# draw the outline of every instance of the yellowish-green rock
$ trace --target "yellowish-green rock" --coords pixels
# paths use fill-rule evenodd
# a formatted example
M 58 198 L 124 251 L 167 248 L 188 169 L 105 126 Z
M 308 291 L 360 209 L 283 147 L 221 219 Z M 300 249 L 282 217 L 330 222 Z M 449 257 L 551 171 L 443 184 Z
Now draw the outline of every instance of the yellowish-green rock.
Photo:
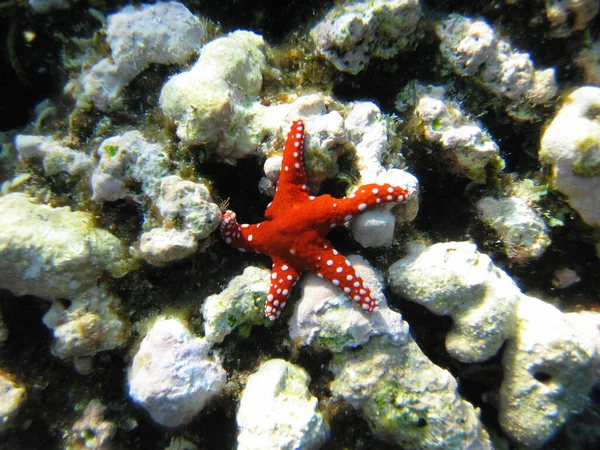
M 69 298 L 96 285 L 97 279 L 106 271 L 117 278 L 124 275 L 133 267 L 126 250 L 117 237 L 105 230 L 95 227 L 93 217 L 83 212 L 75 212 L 67 207 L 55 208 L 35 202 L 36 200 L 23 193 L 11 193 L 0 198 L 0 287 L 7 289 L 17 295 L 33 295 L 47 299 L 62 298 Z

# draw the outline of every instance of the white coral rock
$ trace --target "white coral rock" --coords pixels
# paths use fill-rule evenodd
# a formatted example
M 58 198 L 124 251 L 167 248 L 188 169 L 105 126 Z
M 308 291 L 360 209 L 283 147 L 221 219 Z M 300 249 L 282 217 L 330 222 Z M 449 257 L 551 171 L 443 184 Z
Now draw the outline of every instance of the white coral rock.
M 209 400 L 220 393 L 224 386 L 227 378 L 226 373 L 219 363 L 209 354 L 210 348 L 208 342 L 204 339 L 194 337 L 182 323 L 174 319 L 160 319 L 149 330 L 133 360 L 128 377 L 130 397 L 150 413 L 151 417 L 159 424 L 169 427 L 173 427 L 190 422 L 198 412 L 202 410 Z
M 255 374 L 251 375 L 242 394 L 236 418 L 240 432 L 238 436 L 238 450 L 270 450 L 319 449 L 329 435 L 329 428 L 318 408 L 318 402 L 308 389 L 310 378 L 302 368 L 280 359 L 272 359 L 261 365 Z

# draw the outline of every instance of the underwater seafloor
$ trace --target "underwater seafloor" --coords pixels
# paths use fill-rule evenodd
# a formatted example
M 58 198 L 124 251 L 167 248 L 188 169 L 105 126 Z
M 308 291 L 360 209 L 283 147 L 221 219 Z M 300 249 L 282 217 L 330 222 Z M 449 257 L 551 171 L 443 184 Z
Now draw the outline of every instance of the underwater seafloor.
M 30 0 L 0 2 L 1 55 L 0 145 L 0 449 L 227 449 L 231 448 L 418 449 L 594 449 L 600 447 L 600 136 L 600 24 L 598 1 L 416 1 L 188 1 L 152 4 L 111 1 Z M 275 322 L 262 315 L 271 277 L 270 257 L 232 248 L 218 235 L 221 212 L 232 209 L 241 223 L 260 223 L 277 185 L 285 137 L 294 119 L 306 124 L 305 157 L 311 194 L 345 197 L 363 183 L 397 183 L 410 191 L 407 202 L 368 213 L 326 235 L 338 251 L 350 259 L 381 306 L 375 313 L 363 312 L 335 286 L 305 272 L 290 294 L 289 305 Z

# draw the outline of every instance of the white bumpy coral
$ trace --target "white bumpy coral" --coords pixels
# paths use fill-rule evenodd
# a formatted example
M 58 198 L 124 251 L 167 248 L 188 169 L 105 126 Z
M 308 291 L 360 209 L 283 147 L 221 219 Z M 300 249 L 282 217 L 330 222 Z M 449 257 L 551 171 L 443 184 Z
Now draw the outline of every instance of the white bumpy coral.
M 477 252 L 475 245 L 467 242 L 450 242 L 436 244 L 429 247 L 418 245 L 412 247 L 409 255 L 393 264 L 389 271 L 389 280 L 393 291 L 427 308 L 435 314 L 452 316 L 454 323 L 446 338 L 446 348 L 453 357 L 468 363 L 485 361 L 498 352 L 506 340 L 506 344 L 502 357 L 504 377 L 499 394 L 499 422 L 508 436 L 527 448 L 538 449 L 574 414 L 581 412 L 585 408 L 591 388 L 600 378 L 597 372 L 600 340 L 600 315 L 594 313 L 582 314 L 572 313 L 566 314 L 541 300 L 524 295 L 508 275 L 494 265 L 488 256 Z

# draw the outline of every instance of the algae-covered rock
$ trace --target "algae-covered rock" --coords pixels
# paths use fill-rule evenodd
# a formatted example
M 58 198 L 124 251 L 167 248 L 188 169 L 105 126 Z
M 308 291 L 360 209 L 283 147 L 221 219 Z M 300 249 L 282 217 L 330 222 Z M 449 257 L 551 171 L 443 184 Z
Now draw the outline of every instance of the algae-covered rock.
M 135 130 L 105 139 L 97 149 L 98 162 L 90 181 L 93 194 L 92 200 L 99 202 L 106 201 L 113 201 L 130 196 L 136 199 L 142 197 L 131 189 L 127 187 L 132 179 L 140 184 L 143 195 L 153 198 L 157 196 L 162 178 L 168 175 L 169 160 L 165 149 L 159 144 L 146 140 L 139 131 Z
M 23 160 L 37 159 L 41 160 L 43 165 L 45 174 L 51 176 L 61 173 L 67 173 L 72 176 L 81 176 L 89 173 L 92 169 L 92 160 L 90 156 L 83 152 L 72 149 L 63 145 L 59 142 L 45 136 L 17 134 L 14 139 L 14 145 L 20 156 Z
M 467 242 L 438 243 L 429 247 L 415 245 L 411 247 L 409 255 L 393 264 L 389 270 L 389 282 L 393 291 L 424 306 L 435 314 L 453 316 L 454 323 L 446 338 L 446 348 L 453 357 L 466 362 L 484 361 L 497 353 L 506 338 L 512 334 L 515 324 L 515 306 L 522 294 L 518 288 L 506 273 L 495 267 L 489 257 L 476 251 L 476 245 Z
M 547 227 L 542 217 L 522 199 L 517 197 L 511 197 L 499 199 L 492 197 L 485 197 L 477 202 L 477 208 L 480 219 L 497 233 L 503 243 L 504 251 L 510 260 L 517 262 L 526 262 L 540 257 L 551 243 Z
M 543 135 L 540 146 L 539 157 L 541 162 L 551 167 L 551 180 L 553 187 L 565 195 L 570 206 L 578 212 L 583 220 L 592 227 L 600 227 L 600 120 L 598 113 L 600 106 L 600 88 L 588 86 L 578 89 L 567 97 L 564 105 L 550 124 Z
M 600 378 L 598 371 L 600 332 L 598 315 L 566 314 L 541 300 L 524 295 L 506 273 L 494 266 L 489 257 L 476 251 L 475 245 L 467 242 L 438 243 L 429 247 L 414 246 L 409 255 L 393 264 L 390 269 L 390 284 L 394 291 L 438 314 L 452 316 L 454 323 L 446 338 L 446 348 L 453 357 L 468 363 L 482 361 L 494 355 L 506 339 L 502 360 L 504 375 L 499 394 L 499 421 L 506 435 L 528 448 L 538 448 L 544 445 L 573 414 L 581 412 L 586 405 L 592 387 Z
M 247 31 L 236 31 L 226 36 L 211 41 L 201 49 L 199 59 L 189 71 L 183 72 L 169 79 L 162 89 L 160 97 L 160 105 L 166 115 L 177 124 L 177 135 L 185 144 L 214 144 L 220 154 L 233 157 L 241 157 L 254 150 L 263 136 L 252 136 L 247 128 L 247 117 L 262 88 L 263 72 L 266 68 L 266 61 L 264 53 L 264 42 L 261 36 Z
M 103 111 L 110 111 L 118 108 L 121 93 L 129 83 L 151 63 L 160 64 L 181 64 L 198 51 L 207 34 L 205 22 L 193 15 L 181 2 L 158 2 L 154 4 L 128 5 L 120 11 L 108 16 L 106 31 L 106 39 L 111 49 L 110 57 L 103 58 L 83 74 L 79 81 L 82 91 L 77 99 L 79 106 L 87 107 L 91 104 Z
M 357 409 L 369 424 L 375 435 L 383 439 L 389 440 L 406 449 L 459 449 L 477 450 L 492 449 L 488 435 L 480 422 L 478 410 L 459 396 L 456 381 L 449 372 L 433 364 L 421 351 L 413 340 L 402 346 L 390 345 L 386 338 L 375 337 L 359 350 L 335 355 L 329 367 L 336 376 L 331 385 L 332 394 L 341 397 Z
M 415 31 L 421 17 L 421 7 L 418 0 L 376 0 L 367 2 L 354 1 L 336 5 L 311 31 L 311 37 L 315 42 L 318 52 L 333 64 L 338 70 L 356 74 L 364 69 L 371 58 L 391 58 L 402 51 L 410 47 L 415 38 Z
M 412 113 L 412 126 L 418 138 L 428 144 L 433 144 L 432 154 L 446 165 L 449 171 L 466 177 L 476 183 L 485 184 L 490 174 L 499 172 L 505 165 L 498 146 L 491 136 L 480 123 L 466 114 L 459 103 L 447 97 L 445 86 L 422 85 L 413 79 L 397 96 L 396 107 L 401 113 Z
M 21 409 L 27 398 L 27 391 L 21 384 L 14 379 L 15 377 L 7 373 L 0 369 L 0 435 L 16 425 L 15 421 Z
M 574 414 L 582 412 L 589 402 L 589 395 L 594 384 L 599 381 L 598 373 L 594 372 L 600 358 L 598 347 L 600 332 L 597 325 L 600 321 L 596 314 L 595 323 L 587 317 L 576 313 L 564 314 L 555 307 L 535 298 L 524 296 L 517 306 L 518 324 L 514 337 L 508 341 L 502 360 L 505 370 L 500 392 L 499 422 L 509 436 L 529 448 L 535 449 L 543 446 L 545 442 L 555 434 L 556 430 Z
M 68 306 L 64 305 L 64 301 L 54 301 L 50 309 L 45 315 L 43 319 L 45 325 L 52 329 L 55 339 L 52 350 L 55 355 L 63 359 L 74 358 L 77 369 L 83 373 L 87 372 L 85 358 L 94 355 L 99 352 L 110 350 L 124 345 L 129 337 L 130 329 L 128 321 L 119 314 L 121 303 L 119 298 L 101 286 L 97 288 L 93 288 L 69 298 Z
M 94 218 L 83 212 L 75 212 L 67 207 L 55 208 L 37 203 L 33 198 L 21 193 L 12 193 L 0 198 L 0 287 L 7 289 L 18 295 L 33 295 L 48 299 L 72 297 L 96 285 L 97 279 L 106 271 L 117 277 L 125 275 L 132 267 L 125 248 L 116 237 L 107 231 L 94 226 Z
M 450 14 L 447 18 L 439 22 L 436 27 L 436 32 L 440 40 L 440 51 L 447 66 L 457 74 L 471 79 L 492 93 L 509 101 L 514 113 L 512 117 L 518 120 L 532 120 L 536 115 L 517 112 L 524 101 L 534 104 L 544 104 L 552 100 L 557 92 L 555 70 L 551 68 L 543 70 L 536 69 L 530 55 L 519 51 L 509 42 L 499 37 L 494 29 L 483 20 L 476 20 L 457 14 Z
M 67 439 L 69 443 L 67 450 L 109 450 L 114 447 L 111 442 L 117 431 L 117 424 L 105 419 L 105 414 L 106 408 L 99 400 L 93 399 L 88 403 L 83 412 L 82 417 L 73 424 L 70 435 Z
M 162 266 L 170 262 L 187 257 L 196 251 L 200 240 L 207 238 L 219 225 L 221 218 L 221 213 L 219 208 L 214 202 L 206 186 L 202 184 L 182 179 L 175 175 L 163 177 L 160 181 L 160 186 L 156 202 L 156 206 L 163 221 L 167 220 L 175 224 L 176 228 L 159 227 L 143 233 L 140 238 L 139 250 L 141 257 L 151 264 L 157 266 Z
M 340 352 L 347 348 L 353 348 L 365 344 L 373 336 L 388 336 L 395 345 L 403 345 L 409 337 L 408 324 L 402 320 L 401 314 L 391 310 L 383 293 L 383 283 L 375 271 L 361 256 L 349 255 L 348 259 L 371 292 L 371 297 L 379 301 L 378 309 L 373 312 L 368 312 L 356 307 L 353 300 L 331 283 L 313 274 L 306 274 L 301 281 L 302 294 L 295 307 L 289 326 L 291 339 L 298 344 L 307 345 L 320 349 L 325 348 L 334 352 Z
M 250 327 L 255 324 L 268 323 L 264 315 L 264 305 L 270 282 L 270 272 L 265 269 L 251 266 L 246 268 L 242 274 L 233 278 L 221 293 L 209 296 L 205 299 L 201 308 L 201 313 L 204 319 L 204 331 L 206 339 L 214 343 L 219 343 L 235 329 L 241 326 Z

